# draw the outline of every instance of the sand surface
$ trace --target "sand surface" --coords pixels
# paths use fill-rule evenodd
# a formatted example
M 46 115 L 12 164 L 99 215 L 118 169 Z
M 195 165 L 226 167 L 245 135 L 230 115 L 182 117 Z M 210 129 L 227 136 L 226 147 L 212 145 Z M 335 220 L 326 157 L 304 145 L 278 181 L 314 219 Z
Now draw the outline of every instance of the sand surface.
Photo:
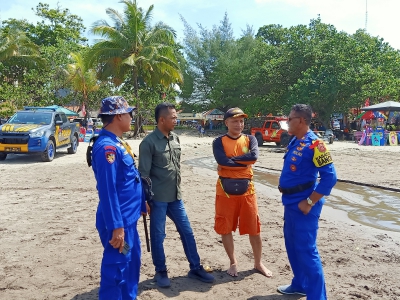
M 10 155 L 5 162 L 0 162 L 1 179 L 0 210 L 0 299 L 87 299 L 97 299 L 99 280 L 99 271 L 102 249 L 95 227 L 95 215 L 98 199 L 93 172 L 85 163 L 86 143 L 81 143 L 76 155 L 69 155 L 62 149 L 52 163 L 42 163 L 39 156 Z M 216 278 L 215 284 L 206 284 L 187 278 L 189 267 L 177 232 L 172 222 L 168 220 L 165 244 L 169 274 L 172 284 L 170 289 L 158 289 L 152 281 L 154 270 L 150 253 L 146 253 L 143 224 L 139 222 L 139 230 L 142 241 L 142 265 L 138 300 L 167 299 L 305 299 L 305 297 L 282 296 L 276 292 L 276 286 L 290 283 L 292 275 L 285 251 L 282 229 L 283 208 L 280 202 L 280 194 L 276 189 L 256 183 L 262 230 L 264 264 L 274 272 L 273 278 L 267 278 L 254 271 L 252 253 L 248 237 L 235 234 L 235 250 L 239 263 L 239 276 L 234 279 L 226 274 L 228 260 L 219 237 L 213 229 L 215 183 L 217 176 L 216 171 L 182 163 L 182 183 L 185 205 L 196 237 L 198 250 L 203 264 L 211 267 Z M 318 244 L 324 268 L 329 299 L 400 299 L 400 234 L 392 231 L 384 231 L 365 226 L 350 220 L 344 212 L 325 206 L 321 217 Z M 400 189 L 399 171 L 400 147 L 366 147 L 347 142 L 335 142 L 330 148 L 340 179 L 374 184 Z M 182 148 L 182 161 L 212 156 L 211 144 L 214 137 L 199 137 L 182 134 L 181 138 Z M 281 170 L 283 153 L 271 144 L 260 147 L 260 156 L 256 166 Z M 128 140 L 137 154 L 140 140 Z

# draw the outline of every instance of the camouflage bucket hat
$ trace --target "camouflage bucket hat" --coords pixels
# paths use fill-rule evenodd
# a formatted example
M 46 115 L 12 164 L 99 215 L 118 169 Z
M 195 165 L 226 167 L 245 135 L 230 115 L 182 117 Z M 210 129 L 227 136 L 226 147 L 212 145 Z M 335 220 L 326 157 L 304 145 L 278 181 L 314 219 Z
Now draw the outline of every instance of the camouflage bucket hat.
M 113 115 L 129 113 L 136 109 L 135 107 L 129 107 L 128 102 L 121 96 L 111 96 L 106 98 L 105 98 L 101 101 L 101 105 L 100 110 L 98 114 L 98 116 L 103 115 Z

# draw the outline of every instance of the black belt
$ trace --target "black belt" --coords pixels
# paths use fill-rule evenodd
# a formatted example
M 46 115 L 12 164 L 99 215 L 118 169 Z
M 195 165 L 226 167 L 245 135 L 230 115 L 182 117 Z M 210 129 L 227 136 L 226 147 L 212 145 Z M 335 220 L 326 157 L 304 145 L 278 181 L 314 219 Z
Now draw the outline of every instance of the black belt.
M 280 186 L 278 186 L 279 191 L 283 194 L 293 194 L 301 192 L 308 189 L 314 185 L 315 181 L 312 181 L 310 182 L 298 185 L 293 187 L 287 188 L 283 188 Z

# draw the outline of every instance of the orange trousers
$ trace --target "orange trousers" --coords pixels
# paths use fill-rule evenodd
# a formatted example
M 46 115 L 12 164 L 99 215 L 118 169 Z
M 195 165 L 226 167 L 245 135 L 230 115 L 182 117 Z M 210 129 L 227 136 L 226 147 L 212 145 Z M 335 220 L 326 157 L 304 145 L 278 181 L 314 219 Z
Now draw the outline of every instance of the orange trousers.
M 258 214 L 258 210 L 256 194 L 250 194 L 252 195 L 238 196 L 230 196 L 230 198 L 220 195 L 216 195 L 215 208 L 215 222 L 214 229 L 217 233 L 222 235 L 237 231 L 236 230 L 238 226 L 240 235 L 248 234 L 251 235 L 258 235 L 260 232 L 260 223 Z

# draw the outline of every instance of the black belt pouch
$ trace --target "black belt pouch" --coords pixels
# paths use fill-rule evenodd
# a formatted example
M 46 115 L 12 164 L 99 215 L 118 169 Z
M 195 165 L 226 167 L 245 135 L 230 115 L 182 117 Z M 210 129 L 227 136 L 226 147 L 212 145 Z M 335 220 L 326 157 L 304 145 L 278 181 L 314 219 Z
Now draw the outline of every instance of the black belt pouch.
M 248 189 L 250 181 L 250 179 L 235 178 L 226 178 L 220 177 L 221 183 L 224 190 L 227 194 L 234 195 L 240 195 L 245 194 Z

